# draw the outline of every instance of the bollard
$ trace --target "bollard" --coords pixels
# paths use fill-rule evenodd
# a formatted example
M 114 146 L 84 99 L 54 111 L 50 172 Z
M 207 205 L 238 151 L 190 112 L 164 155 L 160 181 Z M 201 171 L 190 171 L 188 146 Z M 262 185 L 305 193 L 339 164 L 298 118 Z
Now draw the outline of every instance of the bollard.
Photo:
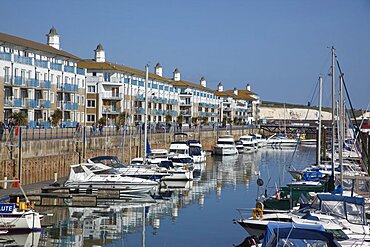
M 6 183 L 7 177 L 4 177 L 4 181 L 5 180 L 3 188 L 6 189 L 7 189 L 7 181 Z
M 54 182 L 57 182 L 58 178 L 58 176 L 57 172 L 54 172 Z
M 13 179 L 15 180 L 14 183 L 14 188 L 18 188 L 19 186 L 19 179 L 17 178 Z

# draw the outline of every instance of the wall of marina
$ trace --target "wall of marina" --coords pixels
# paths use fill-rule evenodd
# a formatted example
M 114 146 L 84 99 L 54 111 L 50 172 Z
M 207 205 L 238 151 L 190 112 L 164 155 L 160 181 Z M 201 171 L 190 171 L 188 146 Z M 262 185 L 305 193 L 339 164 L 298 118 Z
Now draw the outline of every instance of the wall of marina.
M 26 141 L 22 142 L 22 150 L 21 154 L 22 166 L 22 184 L 29 184 L 46 181 L 54 179 L 54 174 L 57 173 L 58 177 L 66 177 L 69 173 L 70 165 L 79 163 L 82 159 L 82 144 L 81 139 L 58 139 L 44 140 Z M 99 155 L 117 155 L 121 160 L 123 154 L 125 163 L 129 160 L 130 147 L 131 149 L 131 158 L 137 157 L 140 147 L 143 153 L 144 145 L 139 145 L 140 141 L 139 136 L 133 136 L 130 143 L 130 136 L 126 136 L 124 142 L 124 151 L 122 155 L 122 148 L 123 138 L 119 136 L 95 137 L 87 139 L 86 154 L 87 158 Z M 19 148 L 8 144 L 10 143 L 0 142 L 1 151 L 0 156 L 0 179 L 11 179 L 18 178 Z M 215 144 L 218 136 L 231 132 L 210 130 L 204 131 L 188 132 L 188 139 L 200 139 L 203 146 L 204 150 L 211 150 Z M 151 145 L 151 149 L 163 148 L 168 149 L 173 138 L 173 133 L 158 133 L 156 134 L 149 134 L 148 138 Z M 259 132 L 257 129 L 242 129 L 240 130 L 232 130 L 232 134 L 236 140 L 243 134 Z

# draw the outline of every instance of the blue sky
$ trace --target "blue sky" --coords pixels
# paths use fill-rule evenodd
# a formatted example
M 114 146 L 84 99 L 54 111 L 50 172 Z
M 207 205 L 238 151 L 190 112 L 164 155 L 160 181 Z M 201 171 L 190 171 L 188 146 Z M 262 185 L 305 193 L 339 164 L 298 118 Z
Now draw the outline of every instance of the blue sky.
M 198 83 L 201 76 L 205 76 L 209 87 L 215 89 L 219 81 L 224 84 L 225 89 L 239 88 L 244 89 L 246 84 L 250 83 L 253 91 L 257 92 L 263 100 L 305 104 L 311 98 L 319 73 L 326 75 L 330 67 L 330 46 L 334 46 L 343 71 L 353 104 L 357 108 L 366 108 L 370 100 L 370 1 L 366 0 L 349 1 L 343 0 L 269 0 L 264 1 L 230 0 L 202 0 L 133 1 L 113 0 L 107 1 L 85 0 L 39 1 L 5 1 L 1 3 L 0 31 L 36 41 L 46 43 L 46 34 L 53 25 L 61 36 L 61 48 L 82 58 L 91 58 L 98 43 L 102 43 L 109 61 L 141 69 L 148 63 L 151 67 L 151 72 L 158 61 L 162 64 L 165 76 L 172 77 L 173 70 L 177 67 L 181 72 L 182 79 Z M 324 104 L 330 104 L 330 78 L 326 77 L 325 82 Z

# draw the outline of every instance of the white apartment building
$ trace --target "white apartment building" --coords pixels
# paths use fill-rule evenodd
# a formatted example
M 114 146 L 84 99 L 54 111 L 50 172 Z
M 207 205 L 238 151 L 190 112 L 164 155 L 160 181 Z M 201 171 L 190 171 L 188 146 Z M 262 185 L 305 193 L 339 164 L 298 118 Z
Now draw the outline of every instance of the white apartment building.
M 0 32 L 0 110 L 0 120 L 6 122 L 11 117 L 14 112 L 23 112 L 27 118 L 29 128 L 41 127 L 50 127 L 50 116 L 57 109 L 62 110 L 62 118 L 60 124 L 64 126 L 75 126 L 77 122 L 83 121 L 84 96 L 85 78 L 85 70 L 76 68 L 78 57 L 60 49 L 60 42 L 59 35 L 53 26 L 47 35 L 47 44 L 43 44 Z

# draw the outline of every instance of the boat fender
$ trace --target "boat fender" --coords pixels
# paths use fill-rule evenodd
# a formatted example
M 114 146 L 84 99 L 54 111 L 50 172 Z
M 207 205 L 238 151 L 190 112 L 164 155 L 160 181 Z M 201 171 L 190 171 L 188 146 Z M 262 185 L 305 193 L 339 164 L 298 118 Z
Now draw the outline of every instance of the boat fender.
M 261 208 L 254 208 L 252 212 L 252 215 L 253 219 L 257 219 L 258 216 L 258 219 L 262 219 L 263 217 L 263 212 Z

